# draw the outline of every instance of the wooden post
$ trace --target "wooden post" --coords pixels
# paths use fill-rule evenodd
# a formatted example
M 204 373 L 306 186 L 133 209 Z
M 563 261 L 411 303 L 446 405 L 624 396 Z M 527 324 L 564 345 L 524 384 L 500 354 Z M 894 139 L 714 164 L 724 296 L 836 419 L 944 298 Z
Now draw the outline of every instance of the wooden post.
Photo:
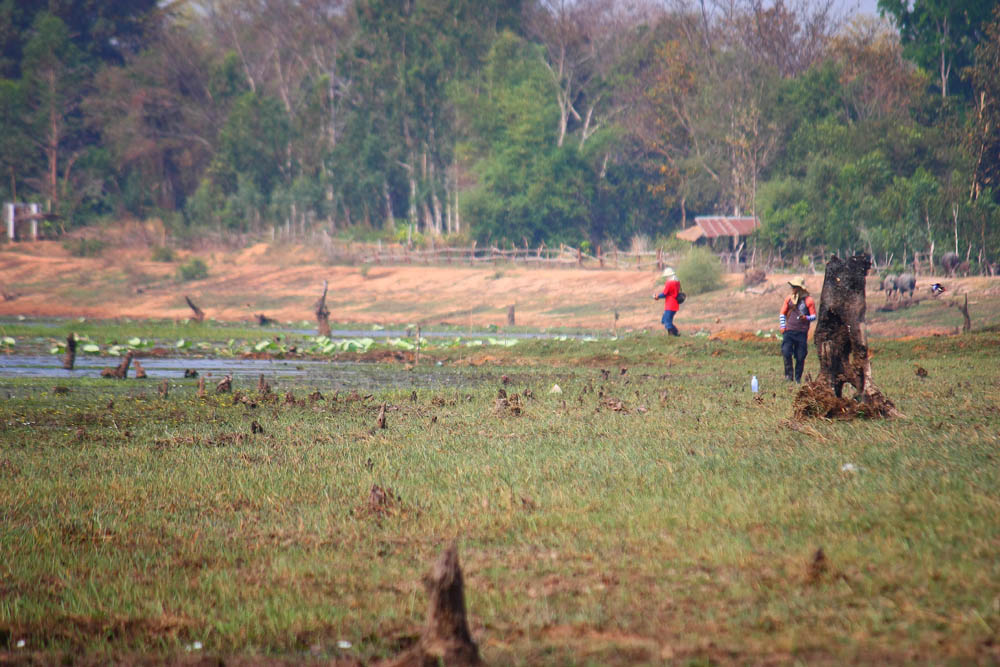
M 819 382 L 832 390 L 836 398 L 841 398 L 844 384 L 851 384 L 855 389 L 859 401 L 870 406 L 881 416 L 899 416 L 892 402 L 883 395 L 873 381 L 866 333 L 864 327 L 866 309 L 865 292 L 866 275 L 871 265 L 870 256 L 859 253 L 845 261 L 833 256 L 827 263 L 814 342 L 817 348 L 820 365 Z
M 40 210 L 39 209 L 39 204 L 35 203 L 30 203 L 29 208 L 30 212 L 32 215 L 30 219 L 31 227 L 31 233 L 32 241 L 38 241 L 38 222 Z
M 16 235 L 15 226 L 16 228 L 16 203 L 5 203 L 4 208 L 5 214 L 6 228 L 8 239 L 11 242 L 15 241 Z
M 662 248 L 657 248 L 656 255 L 656 266 L 658 271 L 662 271 L 663 269 Z
M 330 312 L 327 308 L 325 302 L 328 289 L 328 281 L 324 279 L 324 286 L 322 294 L 318 301 L 314 305 L 314 310 L 318 324 L 318 335 L 323 336 L 330 337 L 331 333 L 329 322 L 329 318 Z
M 77 343 L 75 335 L 71 333 L 67 336 L 66 351 L 63 362 L 63 368 L 69 370 L 73 370 L 75 363 L 76 351 Z
M 602 253 L 601 245 L 599 244 L 598 243 L 597 250 L 597 256 L 600 268 L 604 268 L 604 259 Z
M 515 305 L 511 305 L 508 307 L 507 318 L 507 326 L 515 326 Z
M 190 307 L 194 314 L 194 320 L 199 323 L 203 322 L 205 315 L 205 313 L 192 301 L 190 297 L 184 296 L 188 306 Z
M 578 266 L 582 266 L 583 260 L 582 253 L 582 249 L 578 248 L 577 251 L 577 260 Z

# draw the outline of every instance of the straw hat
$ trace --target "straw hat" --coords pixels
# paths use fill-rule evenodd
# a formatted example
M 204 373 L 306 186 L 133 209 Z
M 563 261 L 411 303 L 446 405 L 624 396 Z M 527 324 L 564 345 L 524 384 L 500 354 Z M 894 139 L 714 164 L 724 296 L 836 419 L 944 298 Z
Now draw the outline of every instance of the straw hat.
M 675 278 L 676 276 L 675 270 L 668 266 L 668 267 L 664 268 L 663 273 L 662 271 L 661 277 L 671 279 Z
M 802 277 L 797 277 L 787 282 L 791 287 L 796 288 L 802 289 L 804 291 L 809 292 Z

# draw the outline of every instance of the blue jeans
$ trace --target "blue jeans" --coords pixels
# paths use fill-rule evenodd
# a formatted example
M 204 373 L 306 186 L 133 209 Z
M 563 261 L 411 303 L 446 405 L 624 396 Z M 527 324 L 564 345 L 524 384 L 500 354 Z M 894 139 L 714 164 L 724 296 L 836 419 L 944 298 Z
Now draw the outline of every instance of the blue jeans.
M 679 330 L 674 325 L 672 321 L 677 311 L 665 310 L 661 319 L 661 322 L 667 331 L 672 335 L 679 336 Z
M 808 351 L 807 332 L 803 331 L 784 331 L 781 350 L 784 361 L 785 378 L 790 381 L 801 382 L 805 359 Z

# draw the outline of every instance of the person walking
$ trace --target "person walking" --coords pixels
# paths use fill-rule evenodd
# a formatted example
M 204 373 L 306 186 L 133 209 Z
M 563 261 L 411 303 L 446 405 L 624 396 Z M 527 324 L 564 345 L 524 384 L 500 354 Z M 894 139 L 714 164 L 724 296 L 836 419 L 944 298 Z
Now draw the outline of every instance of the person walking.
M 664 288 L 661 293 L 653 296 L 654 300 L 665 299 L 664 311 L 661 321 L 666 330 L 670 335 L 679 336 L 679 331 L 673 323 L 674 316 L 679 309 L 679 304 L 678 297 L 681 292 L 680 282 L 676 279 L 676 275 L 674 271 L 671 267 L 666 267 L 663 271 L 662 276 L 665 280 Z
M 783 336 L 781 350 L 784 361 L 785 380 L 800 382 L 808 349 L 808 333 L 811 322 L 817 318 L 815 303 L 805 285 L 802 277 L 788 281 L 793 291 L 784 301 L 779 316 L 779 328 Z

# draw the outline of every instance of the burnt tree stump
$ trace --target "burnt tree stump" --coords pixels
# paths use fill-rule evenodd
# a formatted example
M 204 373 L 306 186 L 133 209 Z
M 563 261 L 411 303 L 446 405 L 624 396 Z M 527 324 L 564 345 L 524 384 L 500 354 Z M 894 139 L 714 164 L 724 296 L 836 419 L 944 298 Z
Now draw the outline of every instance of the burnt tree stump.
M 67 336 L 66 351 L 63 361 L 63 368 L 67 370 L 73 370 L 75 364 L 77 341 L 74 333 Z
M 328 288 L 328 281 L 324 280 L 324 284 L 323 291 L 321 296 L 314 306 L 314 310 L 318 325 L 318 334 L 329 338 L 331 333 L 329 318 L 330 312 L 326 305 L 326 299 Z
M 832 256 L 826 268 L 814 341 L 817 348 L 820 366 L 818 382 L 831 390 L 837 399 L 842 398 L 843 385 L 848 384 L 854 387 L 856 400 L 870 409 L 864 412 L 872 412 L 882 416 L 899 416 L 894 404 L 883 395 L 873 380 L 866 334 L 864 327 L 866 310 L 865 289 L 866 276 L 872 262 L 867 254 L 858 254 L 845 260 Z
M 463 578 L 459 562 L 456 543 L 452 543 L 439 557 L 425 583 L 430 599 L 423 632 L 417 644 L 387 664 L 396 667 L 428 667 L 440 665 L 462 667 L 482 664 L 477 645 L 473 642 L 468 626 L 465 607 Z
M 205 313 L 193 302 L 189 296 L 185 296 L 185 300 L 187 304 L 193 312 L 194 320 L 199 323 L 203 322 L 205 317 Z

